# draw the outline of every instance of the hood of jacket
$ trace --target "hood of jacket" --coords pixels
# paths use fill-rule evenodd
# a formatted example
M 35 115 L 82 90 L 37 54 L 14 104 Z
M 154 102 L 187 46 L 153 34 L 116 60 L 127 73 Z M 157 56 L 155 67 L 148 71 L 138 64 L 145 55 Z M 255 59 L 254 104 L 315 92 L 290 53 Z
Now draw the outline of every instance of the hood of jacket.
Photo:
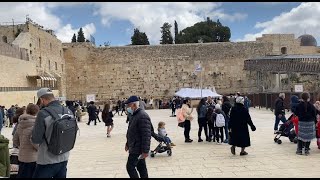
M 20 128 L 24 128 L 23 129 L 34 126 L 35 120 L 36 120 L 36 116 L 34 116 L 27 114 L 22 114 L 19 118 L 19 124 Z

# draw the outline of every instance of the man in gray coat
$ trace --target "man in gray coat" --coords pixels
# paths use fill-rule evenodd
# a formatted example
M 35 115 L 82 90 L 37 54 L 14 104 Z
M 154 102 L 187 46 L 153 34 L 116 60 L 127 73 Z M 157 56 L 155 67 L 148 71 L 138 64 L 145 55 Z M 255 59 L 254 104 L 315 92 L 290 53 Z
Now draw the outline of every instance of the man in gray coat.
M 148 114 L 143 110 L 139 108 L 139 100 L 137 96 L 131 96 L 126 102 L 128 105 L 127 112 L 132 115 L 129 122 L 129 126 L 127 132 L 127 142 L 125 146 L 125 151 L 129 151 L 129 155 L 126 167 L 130 178 L 140 178 L 137 171 L 138 169 L 141 178 L 148 178 L 148 174 L 145 159 L 148 155 L 150 148 L 152 127 L 150 118 Z
M 50 139 L 52 132 L 52 128 L 51 124 L 56 120 L 46 111 L 42 109 L 37 115 L 34 127 L 32 133 L 31 141 L 35 144 L 39 144 L 37 163 L 33 178 L 66 178 L 67 170 L 67 165 L 69 157 L 70 151 L 59 155 L 55 155 L 49 152 L 44 136 L 48 140 Z M 73 113 L 67 108 L 62 106 L 55 98 L 52 91 L 48 88 L 42 88 L 36 93 L 41 102 L 41 106 L 48 107 L 57 113 L 60 117 L 67 114 L 73 118 Z

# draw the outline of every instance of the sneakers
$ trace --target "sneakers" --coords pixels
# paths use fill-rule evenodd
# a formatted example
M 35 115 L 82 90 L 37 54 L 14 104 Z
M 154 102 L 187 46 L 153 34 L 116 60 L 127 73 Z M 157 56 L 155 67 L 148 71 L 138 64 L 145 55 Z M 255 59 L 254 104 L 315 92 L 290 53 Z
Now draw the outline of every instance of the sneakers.
M 231 153 L 234 155 L 235 155 L 235 146 L 233 146 L 229 149 L 231 149 Z
M 228 139 L 227 138 L 224 142 L 224 143 L 228 143 Z
M 198 139 L 198 142 L 203 142 L 203 140 L 202 139 Z
M 249 154 L 245 151 L 241 152 L 240 151 L 240 156 L 244 156 Z
M 190 139 L 189 139 L 184 141 L 186 142 L 184 143 L 190 143 L 194 141 Z
M 297 150 L 296 153 L 298 155 L 302 155 L 302 150 Z
M 170 143 L 171 146 L 177 146 L 173 143 Z
M 110 138 L 111 136 L 111 135 L 107 133 L 107 137 Z
M 278 132 L 278 130 L 274 130 L 274 134 L 277 134 Z
M 308 149 L 305 150 L 305 154 L 306 156 L 310 155 L 310 153 Z

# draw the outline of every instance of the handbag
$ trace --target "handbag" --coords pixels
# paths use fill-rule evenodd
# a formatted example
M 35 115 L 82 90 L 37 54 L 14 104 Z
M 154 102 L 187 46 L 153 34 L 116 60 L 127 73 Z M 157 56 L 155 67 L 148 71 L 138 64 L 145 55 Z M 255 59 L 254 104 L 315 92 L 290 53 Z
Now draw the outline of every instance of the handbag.
M 184 128 L 185 122 L 182 122 L 178 123 L 178 126 L 182 128 Z

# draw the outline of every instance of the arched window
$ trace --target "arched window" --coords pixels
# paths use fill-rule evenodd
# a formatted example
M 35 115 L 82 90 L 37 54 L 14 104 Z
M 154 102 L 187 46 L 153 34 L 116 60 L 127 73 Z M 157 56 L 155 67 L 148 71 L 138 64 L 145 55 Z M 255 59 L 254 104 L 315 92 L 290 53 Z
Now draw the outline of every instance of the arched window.
M 4 36 L 3 35 L 2 40 L 4 43 L 7 43 L 7 38 L 8 37 Z
M 281 50 L 281 54 L 287 54 L 287 48 L 286 47 L 282 47 Z

